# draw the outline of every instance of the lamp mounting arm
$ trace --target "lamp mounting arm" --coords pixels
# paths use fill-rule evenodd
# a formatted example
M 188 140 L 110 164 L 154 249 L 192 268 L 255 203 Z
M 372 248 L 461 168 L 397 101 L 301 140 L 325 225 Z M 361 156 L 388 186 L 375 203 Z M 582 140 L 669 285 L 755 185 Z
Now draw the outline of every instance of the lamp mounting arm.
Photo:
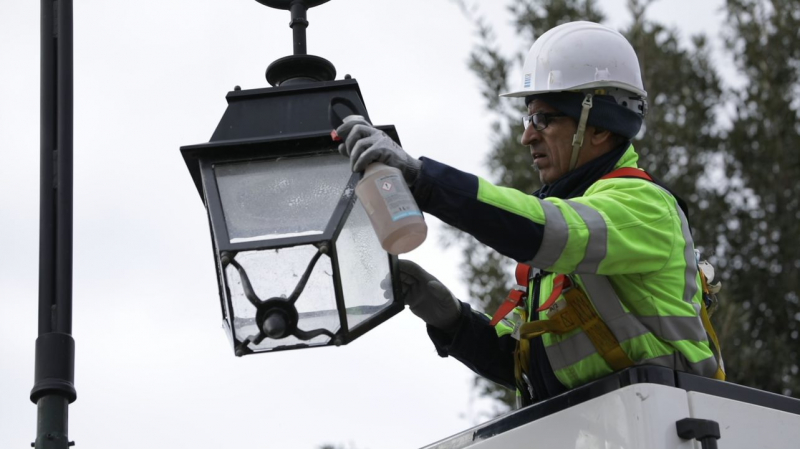
M 266 74 L 267 81 L 275 87 L 287 82 L 331 81 L 335 78 L 336 70 L 330 62 L 318 56 L 308 55 L 307 48 L 306 30 L 309 24 L 307 17 L 308 9 L 324 3 L 330 0 L 256 0 L 257 2 L 272 8 L 289 10 L 291 18 L 289 25 L 293 34 L 293 54 L 274 61 L 268 68 Z
M 296 0 L 291 3 L 291 20 L 289 25 L 293 32 L 294 47 L 293 47 L 295 55 L 307 55 L 306 32 L 309 23 L 307 19 L 307 6 L 302 1 Z
M 294 46 L 293 44 L 294 55 L 307 55 L 306 36 L 306 29 L 309 23 L 307 19 L 307 9 L 317 6 L 330 0 L 256 0 L 257 2 L 273 8 L 280 9 L 289 10 L 291 15 L 291 20 L 289 24 L 293 31 Z

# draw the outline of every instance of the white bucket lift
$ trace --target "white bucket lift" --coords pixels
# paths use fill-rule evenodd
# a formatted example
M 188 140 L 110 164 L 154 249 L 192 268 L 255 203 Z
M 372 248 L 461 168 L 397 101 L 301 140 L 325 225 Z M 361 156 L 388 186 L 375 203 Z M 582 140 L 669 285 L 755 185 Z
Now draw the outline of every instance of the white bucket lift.
M 733 449 L 800 449 L 800 400 L 726 382 L 719 381 L 655 366 L 640 366 L 630 368 L 544 401 L 513 412 L 428 446 L 422 449 L 513 449 L 532 448 L 555 449 Z

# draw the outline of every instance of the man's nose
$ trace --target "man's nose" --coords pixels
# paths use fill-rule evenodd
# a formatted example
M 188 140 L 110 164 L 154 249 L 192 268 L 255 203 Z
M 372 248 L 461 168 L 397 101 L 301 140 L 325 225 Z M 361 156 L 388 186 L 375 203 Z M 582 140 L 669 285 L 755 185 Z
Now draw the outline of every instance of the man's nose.
M 521 140 L 521 144 L 526 145 L 530 145 L 537 141 L 541 138 L 541 133 L 534 128 L 536 127 L 532 124 L 525 129 L 522 135 Z

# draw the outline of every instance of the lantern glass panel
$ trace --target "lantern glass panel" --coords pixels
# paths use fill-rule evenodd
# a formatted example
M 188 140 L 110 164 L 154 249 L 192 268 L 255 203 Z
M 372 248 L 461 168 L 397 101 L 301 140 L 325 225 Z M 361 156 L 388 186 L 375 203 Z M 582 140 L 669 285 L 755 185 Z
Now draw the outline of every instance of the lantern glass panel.
M 307 235 L 322 235 L 351 175 L 349 160 L 336 153 L 303 157 L 295 157 L 220 164 L 215 165 L 215 173 L 230 243 L 238 243 Z M 315 161 L 309 162 L 308 157 L 313 157 Z
M 248 251 L 238 253 L 235 259 L 246 272 L 255 292 L 262 301 L 275 297 L 287 297 L 292 293 L 312 258 L 318 251 L 312 244 L 274 250 Z M 308 331 L 323 328 L 335 334 L 340 327 L 333 284 L 331 260 L 324 254 L 316 264 L 305 288 L 295 304 L 299 315 L 298 328 Z M 242 341 L 249 336 L 257 336 L 258 330 L 255 319 L 256 309 L 246 297 L 238 271 L 232 264 L 227 266 L 226 273 L 234 315 L 234 332 L 237 339 Z M 265 338 L 259 345 L 249 344 L 250 350 L 260 351 L 299 344 L 314 346 L 327 344 L 330 340 L 329 336 L 321 335 L 305 342 L 292 336 L 281 339 Z
M 357 201 L 348 217 L 336 242 L 338 262 L 347 318 L 348 328 L 352 329 L 392 304 L 393 296 L 390 278 L 389 258 L 386 252 L 382 249 L 363 206 Z M 382 290 L 381 285 L 387 289 Z

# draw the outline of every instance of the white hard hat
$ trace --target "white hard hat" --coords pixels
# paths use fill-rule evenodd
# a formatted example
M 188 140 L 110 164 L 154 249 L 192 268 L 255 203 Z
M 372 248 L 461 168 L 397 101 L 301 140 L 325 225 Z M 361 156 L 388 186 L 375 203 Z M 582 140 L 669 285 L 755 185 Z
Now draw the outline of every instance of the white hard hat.
M 515 90 L 500 95 L 504 97 L 524 97 L 540 93 L 570 91 L 583 91 L 598 89 L 605 89 L 607 95 L 618 97 L 617 93 L 624 95 L 620 90 L 645 98 L 647 94 L 644 89 L 637 56 L 631 45 L 619 32 L 596 23 L 580 21 L 560 25 L 549 30 L 537 39 L 531 48 L 523 66 L 521 81 Z

